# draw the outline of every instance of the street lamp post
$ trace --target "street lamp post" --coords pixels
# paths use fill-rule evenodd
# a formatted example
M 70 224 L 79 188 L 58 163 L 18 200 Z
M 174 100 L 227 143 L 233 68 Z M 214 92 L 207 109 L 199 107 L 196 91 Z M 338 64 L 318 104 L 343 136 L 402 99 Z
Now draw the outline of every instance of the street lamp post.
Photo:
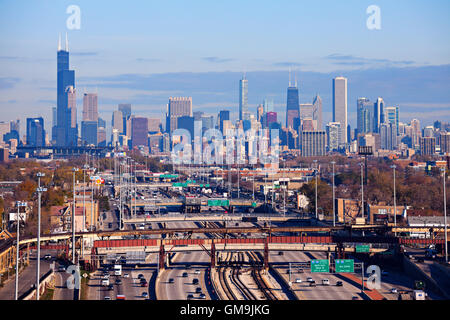
M 333 169 L 332 178 L 332 185 L 333 201 L 333 226 L 337 225 L 336 224 L 335 217 L 335 166 L 336 162 L 334 161 L 331 162 L 332 166 L 332 171 Z
M 447 228 L 447 223 L 446 196 L 446 173 L 445 168 L 441 168 L 441 170 L 443 173 L 443 190 L 444 210 L 444 223 L 445 243 L 445 260 L 448 265 L 448 247 Z
M 16 220 L 17 228 L 16 233 L 17 231 L 16 240 L 16 261 L 15 288 L 15 300 L 18 300 L 18 283 L 19 263 L 19 253 L 20 249 L 19 244 L 20 224 L 20 207 L 26 207 L 28 203 L 19 201 L 18 200 L 17 205 L 18 208 Z
M 38 193 L 38 223 L 37 228 L 38 226 L 37 235 L 37 256 L 36 260 L 37 264 L 36 271 L 36 300 L 39 300 L 40 290 L 39 291 L 40 285 L 40 244 L 41 222 L 41 193 L 47 191 L 47 189 L 46 188 L 42 188 L 40 184 L 40 178 L 45 176 L 45 173 L 38 172 L 37 174 L 38 180 L 38 187 L 36 190 Z
M 396 165 L 392 165 L 391 167 L 393 170 L 393 180 L 394 186 L 393 190 L 394 202 L 394 227 L 396 227 L 396 217 L 397 213 L 396 202 Z M 396 236 L 396 231 L 395 234 Z
M 318 202 L 317 187 L 318 181 L 317 177 L 318 173 L 317 166 L 317 160 L 313 160 L 313 161 L 315 165 L 315 215 L 317 220 L 318 218 Z
M 76 202 L 75 197 L 76 199 L 75 182 L 75 173 L 79 171 L 79 169 L 78 168 L 74 168 L 72 169 L 73 173 L 73 202 L 72 221 L 72 263 L 75 264 L 75 216 L 76 206 Z
M 362 218 L 364 218 L 365 217 L 364 212 L 364 176 L 363 172 L 364 164 L 363 162 L 360 163 L 361 169 L 361 200 Z

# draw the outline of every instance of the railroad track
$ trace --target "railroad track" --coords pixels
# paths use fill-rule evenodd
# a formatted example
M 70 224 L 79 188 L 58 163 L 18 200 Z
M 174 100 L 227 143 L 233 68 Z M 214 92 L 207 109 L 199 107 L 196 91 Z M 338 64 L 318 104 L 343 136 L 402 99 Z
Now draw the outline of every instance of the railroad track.
M 256 296 L 252 293 L 248 287 L 244 285 L 244 284 L 239 277 L 239 268 L 233 268 L 231 278 L 235 285 L 239 290 L 242 294 L 244 296 L 245 300 L 257 300 Z M 239 257 L 238 261 L 240 261 L 244 262 L 244 254 L 242 253 L 238 253 L 238 257 Z
M 226 275 L 228 268 L 226 267 L 222 267 L 219 273 L 219 281 L 229 301 L 230 300 L 238 300 L 236 296 L 231 288 L 229 283 L 226 279 Z M 224 262 L 231 260 L 231 253 L 227 253 L 227 256 Z
M 267 284 L 262 277 L 261 272 L 261 270 L 257 267 L 253 267 L 251 273 L 251 275 L 257 285 L 259 290 L 263 293 L 264 297 L 268 300 L 277 300 L 277 298 L 272 291 L 272 290 Z M 258 259 L 256 253 L 252 252 L 248 252 L 248 255 L 251 261 L 255 262 L 255 265 L 258 261 Z

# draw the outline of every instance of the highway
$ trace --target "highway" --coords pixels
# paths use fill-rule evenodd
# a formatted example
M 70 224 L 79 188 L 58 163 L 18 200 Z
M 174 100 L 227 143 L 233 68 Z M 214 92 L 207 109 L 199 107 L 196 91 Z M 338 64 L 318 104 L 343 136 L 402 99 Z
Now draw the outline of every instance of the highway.
M 209 256 L 204 252 L 194 252 L 190 253 L 177 253 L 174 260 L 174 264 L 165 270 L 160 275 L 159 285 L 156 289 L 159 300 L 187 300 L 187 295 L 192 294 L 194 299 L 199 299 L 199 294 L 194 293 L 197 287 L 201 287 L 201 291 L 205 296 L 206 300 L 212 300 L 208 292 L 205 276 L 205 272 L 208 268 L 207 265 L 210 261 Z M 198 279 L 199 283 L 198 285 L 193 285 L 192 282 L 194 278 Z M 186 269 L 186 265 L 191 265 L 191 269 Z M 173 283 L 169 283 L 169 279 L 173 278 Z M 196 270 L 200 271 L 200 274 L 195 274 Z M 187 277 L 182 276 L 186 271 Z M 202 265 L 197 264 L 202 262 Z

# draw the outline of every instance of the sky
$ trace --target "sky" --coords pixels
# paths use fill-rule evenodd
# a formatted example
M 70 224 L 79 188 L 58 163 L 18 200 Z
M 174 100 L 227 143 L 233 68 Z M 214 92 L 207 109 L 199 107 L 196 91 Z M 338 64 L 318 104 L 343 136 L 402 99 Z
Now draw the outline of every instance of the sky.
M 56 105 L 56 54 L 58 35 L 68 35 L 71 67 L 76 73 L 78 119 L 81 119 L 82 93 L 98 92 L 100 116 L 110 123 L 112 111 L 117 109 L 117 103 L 132 103 L 135 114 L 162 118 L 169 96 L 193 96 L 193 109 L 216 115 L 220 109 L 229 109 L 236 118 L 238 110 L 239 80 L 245 71 L 249 80 L 249 103 L 251 111 L 267 97 L 273 100 L 280 121 L 284 123 L 289 67 L 296 73 L 299 84 L 301 103 L 309 103 L 317 93 L 323 98 L 324 122 L 331 121 L 331 81 L 334 76 L 346 76 L 349 81 L 348 107 L 350 124 L 356 126 L 356 98 L 365 96 L 373 101 L 380 95 L 388 104 L 400 107 L 400 120 L 406 122 L 416 118 L 429 125 L 435 120 L 450 121 L 450 1 L 446 0 L 387 0 L 252 1 L 103 1 L 30 0 L 26 1 L 0 0 L 0 122 L 20 118 L 23 126 L 26 117 L 43 116 L 46 120 L 46 129 L 50 132 L 51 108 Z M 369 30 L 366 23 L 370 15 L 366 11 L 371 4 L 380 7 L 381 30 Z M 71 4 L 80 7 L 80 29 L 68 29 L 67 21 L 71 14 L 65 11 Z

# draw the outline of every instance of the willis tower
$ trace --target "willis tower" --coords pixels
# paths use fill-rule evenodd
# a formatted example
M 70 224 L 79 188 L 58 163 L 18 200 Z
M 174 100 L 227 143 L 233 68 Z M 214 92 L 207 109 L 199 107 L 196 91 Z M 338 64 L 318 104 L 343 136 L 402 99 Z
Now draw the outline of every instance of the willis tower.
M 76 103 L 75 80 L 75 71 L 69 69 L 69 54 L 67 34 L 66 35 L 66 45 L 64 51 L 61 47 L 61 38 L 59 36 L 57 56 L 57 113 L 56 136 L 56 146 L 77 146 L 78 134 Z

